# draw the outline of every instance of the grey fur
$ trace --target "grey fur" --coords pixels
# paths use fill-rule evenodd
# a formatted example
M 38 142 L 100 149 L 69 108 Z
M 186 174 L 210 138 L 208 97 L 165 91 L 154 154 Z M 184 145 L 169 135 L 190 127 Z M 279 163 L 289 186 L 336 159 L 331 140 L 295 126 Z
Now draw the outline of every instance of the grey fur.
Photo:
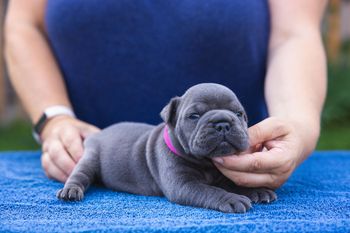
M 166 196 L 171 202 L 180 204 L 212 209 L 224 212 L 233 212 L 242 213 L 251 208 L 251 202 L 270 202 L 276 199 L 276 194 L 271 190 L 262 188 L 254 189 L 239 187 L 222 175 L 212 163 L 211 158 L 231 154 L 245 150 L 248 146 L 247 119 L 244 109 L 235 95 L 230 89 L 218 84 L 206 83 L 193 86 L 181 97 L 175 97 L 164 108 L 161 112 L 161 116 L 164 122 L 156 126 L 140 123 L 127 122 L 115 124 L 88 138 L 84 143 L 85 148 L 84 154 L 65 184 L 64 188 L 58 191 L 57 198 L 72 201 L 78 201 L 82 199 L 86 190 L 94 180 L 99 180 L 107 187 L 114 190 L 144 195 Z M 170 137 L 174 145 L 181 156 L 176 155 L 170 151 L 163 139 L 163 130 L 166 123 L 168 125 Z

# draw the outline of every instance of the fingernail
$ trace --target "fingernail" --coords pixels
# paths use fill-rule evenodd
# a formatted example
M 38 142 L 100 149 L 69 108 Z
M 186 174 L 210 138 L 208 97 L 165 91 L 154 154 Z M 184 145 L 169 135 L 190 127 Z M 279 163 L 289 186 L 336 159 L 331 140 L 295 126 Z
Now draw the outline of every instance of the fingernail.
M 223 162 L 224 162 L 222 158 L 216 157 L 218 158 L 213 158 L 214 162 L 221 164 L 223 164 Z

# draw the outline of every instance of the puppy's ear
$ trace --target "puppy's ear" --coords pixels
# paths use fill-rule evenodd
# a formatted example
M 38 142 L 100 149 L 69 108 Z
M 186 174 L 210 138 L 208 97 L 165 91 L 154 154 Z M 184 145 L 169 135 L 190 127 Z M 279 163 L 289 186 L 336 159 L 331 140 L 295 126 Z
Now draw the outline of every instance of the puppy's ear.
M 172 127 L 175 127 L 176 121 L 176 115 L 177 109 L 179 105 L 180 101 L 180 97 L 176 96 L 177 97 L 173 97 L 170 101 L 162 110 L 160 114 L 161 117 L 165 123 Z

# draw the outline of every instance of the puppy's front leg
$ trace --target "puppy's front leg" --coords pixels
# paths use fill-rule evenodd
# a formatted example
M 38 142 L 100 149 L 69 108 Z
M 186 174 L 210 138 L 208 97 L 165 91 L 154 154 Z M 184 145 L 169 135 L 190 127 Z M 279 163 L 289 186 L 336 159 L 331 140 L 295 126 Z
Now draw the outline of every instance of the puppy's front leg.
M 253 203 L 269 203 L 274 201 L 278 198 L 276 194 L 273 190 L 266 188 L 260 187 L 262 188 L 251 188 L 238 186 L 236 185 L 230 180 L 225 177 L 221 177 L 223 178 L 219 185 L 219 187 L 221 187 L 229 192 L 240 194 L 249 197 Z
M 91 149 L 85 148 L 84 154 L 76 166 L 66 182 L 63 189 L 59 190 L 57 193 L 57 198 L 67 201 L 79 201 L 83 199 L 84 193 L 97 175 L 99 171 L 99 158 L 97 153 Z
M 234 189 L 235 193 L 240 193 L 238 194 L 244 195 L 250 198 L 253 203 L 270 203 L 276 200 L 277 199 L 277 195 L 276 194 L 273 190 L 266 188 L 260 187 L 262 188 L 254 188 L 240 187 L 236 187 L 238 188 Z
M 171 201 L 179 204 L 212 209 L 224 212 L 231 213 L 243 213 L 251 208 L 251 203 L 250 199 L 245 196 L 227 192 L 223 189 L 218 187 L 208 185 L 204 183 L 200 183 L 197 179 L 196 181 L 178 182 L 172 182 L 171 189 L 168 185 L 169 190 L 165 192 L 165 196 Z

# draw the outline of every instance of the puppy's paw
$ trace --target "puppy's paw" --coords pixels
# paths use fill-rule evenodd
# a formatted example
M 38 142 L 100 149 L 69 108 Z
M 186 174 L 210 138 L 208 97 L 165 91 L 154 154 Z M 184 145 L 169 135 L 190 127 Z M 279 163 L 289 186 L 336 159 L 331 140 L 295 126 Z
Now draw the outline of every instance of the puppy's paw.
M 218 209 L 223 212 L 228 213 L 244 213 L 249 210 L 252 206 L 251 204 L 251 200 L 247 197 L 243 195 L 230 194 L 228 197 L 228 198 L 223 199 L 223 203 L 220 205 Z
M 277 198 L 277 197 L 276 193 L 272 190 L 265 188 L 254 188 L 256 189 L 252 189 L 244 195 L 248 196 L 253 203 L 270 203 L 276 200 Z
M 56 196 L 58 197 L 56 198 L 66 201 L 80 201 L 83 199 L 84 195 L 84 193 L 82 189 L 78 186 L 72 186 L 70 187 L 65 187 L 57 192 Z

